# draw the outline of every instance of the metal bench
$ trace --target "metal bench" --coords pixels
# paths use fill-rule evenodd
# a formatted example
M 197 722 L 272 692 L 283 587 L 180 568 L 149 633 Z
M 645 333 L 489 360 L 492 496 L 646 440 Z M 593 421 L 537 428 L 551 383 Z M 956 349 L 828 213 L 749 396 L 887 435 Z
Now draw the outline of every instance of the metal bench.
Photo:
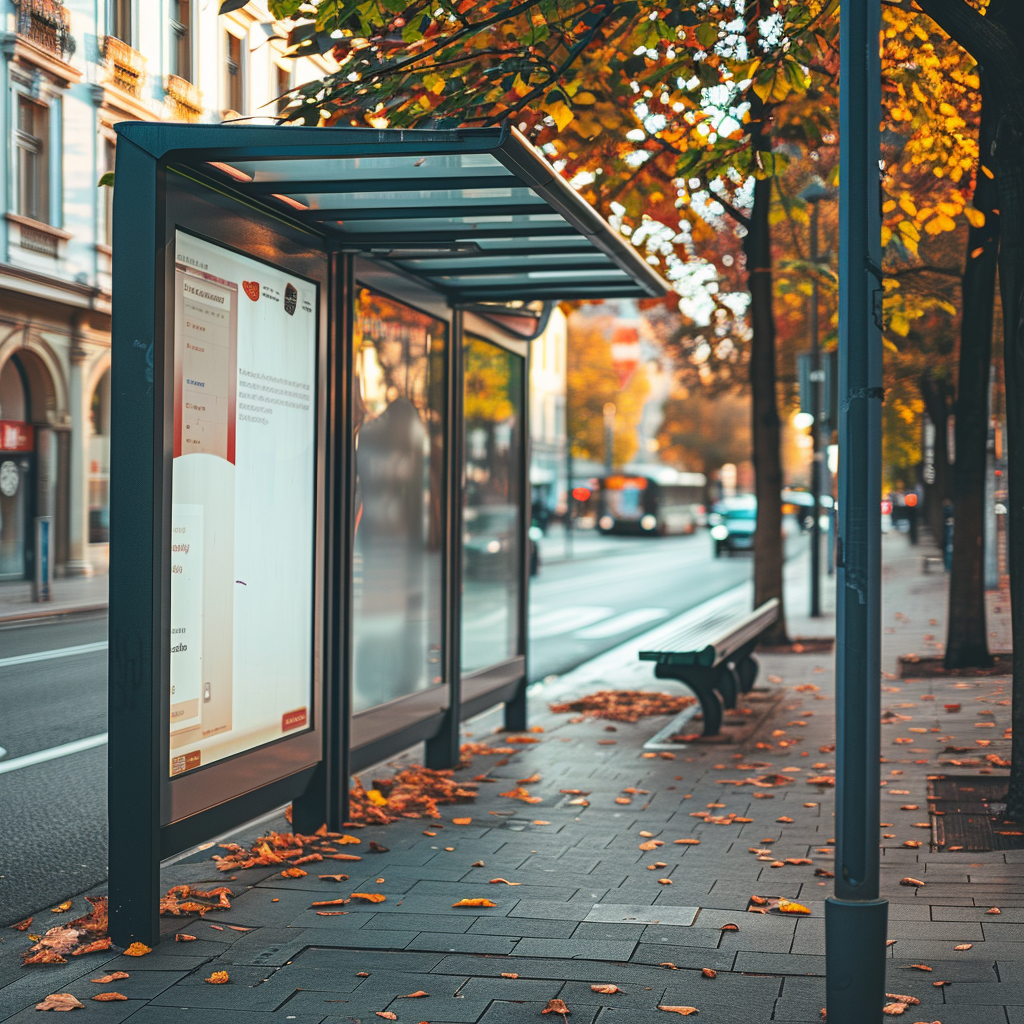
M 758 665 L 752 654 L 760 636 L 779 617 L 779 600 L 773 598 L 742 619 L 724 612 L 682 629 L 664 639 L 659 650 L 640 651 L 639 659 L 655 662 L 655 677 L 675 679 L 684 683 L 696 694 L 702 708 L 705 736 L 718 735 L 722 724 L 723 708 L 735 708 L 738 695 L 752 690 L 758 671 Z

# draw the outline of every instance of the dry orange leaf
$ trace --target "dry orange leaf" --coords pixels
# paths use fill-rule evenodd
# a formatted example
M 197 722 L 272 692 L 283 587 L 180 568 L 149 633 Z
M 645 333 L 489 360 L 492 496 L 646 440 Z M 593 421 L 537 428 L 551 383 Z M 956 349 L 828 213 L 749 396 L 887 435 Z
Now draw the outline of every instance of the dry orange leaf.
M 921 964 L 912 964 L 908 966 L 912 969 L 916 969 L 928 972 L 930 972 L 934 969 L 929 966 Z
M 311 904 L 311 908 L 315 907 L 319 907 L 339 905 L 345 905 L 351 901 L 348 899 L 339 898 L 339 899 L 324 901 L 316 901 Z
M 376 1011 L 376 1015 L 385 1019 L 392 1020 L 398 1020 L 397 1015 L 390 1011 Z
M 1001 914 L 1000 908 L 996 907 L 992 907 L 985 912 L 988 914 Z
M 811 914 L 810 909 L 796 902 L 781 897 L 778 904 L 780 912 L 790 914 Z
M 622 991 L 617 985 L 611 984 L 592 984 L 590 987 L 593 992 L 607 995 L 621 993 Z
M 184 933 L 175 933 L 175 942 L 185 942 L 196 941 L 197 937 L 193 935 Z
M 322 880 L 328 880 L 336 882 L 340 882 L 349 880 L 349 874 L 324 874 L 317 877 Z
M 501 977 L 511 979 L 518 979 L 519 976 L 518 973 L 507 972 L 501 974 Z
M 553 998 L 547 1003 L 546 1007 L 542 1010 L 542 1014 L 556 1013 L 566 1017 L 571 1013 L 564 1001 L 558 998 Z
M 426 991 L 420 990 L 415 991 L 406 995 L 399 996 L 396 998 L 411 998 L 409 999 L 427 997 L 430 995 Z
M 923 881 L 915 879 L 911 877 L 906 877 L 900 880 L 900 885 L 919 887 L 925 884 Z
M 739 931 L 738 925 L 731 923 L 727 923 L 722 925 L 720 931 Z
M 646 852 L 656 849 L 661 846 L 665 845 L 663 841 L 653 839 L 638 845 L 639 850 Z
M 36 1005 L 36 1010 L 70 1011 L 75 1009 L 84 1008 L 83 1004 L 75 997 L 69 993 L 57 993 L 46 996 L 44 1000 Z
M 56 913 L 66 912 L 72 907 L 72 900 L 69 899 L 55 907 L 51 908 L 51 912 Z
M 971 949 L 973 947 L 973 943 L 965 943 L 954 946 L 954 950 L 959 951 L 963 951 Z
M 469 825 L 472 821 L 472 817 L 466 818 L 453 818 L 451 823 L 458 825 Z
M 512 882 L 507 880 L 503 878 L 495 878 L 490 880 L 490 884 L 504 884 L 512 886 L 518 886 L 524 883 L 518 882 Z
M 306 876 L 307 872 L 301 868 L 291 867 L 282 871 L 281 875 L 286 878 L 298 878 Z
M 659 884 L 665 885 L 669 885 L 673 884 L 671 879 L 666 878 L 658 879 Z
M 96 996 L 91 997 L 93 1001 L 126 1001 L 128 997 L 115 991 L 99 992 Z
M 229 974 L 225 971 L 214 971 L 209 978 L 204 979 L 207 983 L 214 984 L 225 984 L 229 982 Z
M 487 899 L 475 898 L 477 899 L 463 899 L 452 905 L 453 908 L 468 907 L 495 907 L 497 904 Z
M 383 894 L 377 893 L 351 893 L 351 899 L 358 899 L 373 903 L 380 903 L 385 901 L 387 897 Z
M 894 1002 L 883 1005 L 883 1013 L 889 1015 L 901 1015 L 906 1012 L 906 1005 L 899 1002 Z
M 674 844 L 683 845 L 697 845 L 701 842 L 699 839 L 691 838 L 685 838 L 674 841 Z
M 910 1006 L 911 1005 L 920 1005 L 920 1000 L 914 996 L 891 993 L 886 993 L 884 998 Z
M 683 1016 L 695 1015 L 699 1012 L 697 1008 L 690 1006 L 681 1006 L 659 1005 L 657 1009 L 664 1011 L 677 1013 Z
M 127 972 L 120 971 L 116 971 L 101 977 L 90 979 L 91 982 L 101 984 L 108 984 L 116 980 L 128 979 L 129 975 Z
M 20 931 L 27 931 L 32 922 L 33 917 L 31 916 L 10 926 L 12 929 Z
M 143 956 L 151 952 L 151 948 L 140 942 L 132 942 L 129 947 L 124 950 L 124 955 L 138 957 Z
M 713 979 L 717 977 L 717 971 L 713 969 L 709 968 L 702 968 L 702 975 L 707 978 Z

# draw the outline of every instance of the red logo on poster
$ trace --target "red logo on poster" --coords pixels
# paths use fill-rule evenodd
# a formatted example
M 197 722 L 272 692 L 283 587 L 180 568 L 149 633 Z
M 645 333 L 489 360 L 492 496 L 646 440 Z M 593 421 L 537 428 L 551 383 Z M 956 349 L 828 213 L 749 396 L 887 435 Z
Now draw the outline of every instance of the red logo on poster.
M 34 447 L 34 433 L 32 425 L 18 421 L 0 420 L 0 451 L 32 451 Z
M 282 731 L 287 731 L 307 725 L 307 708 L 302 708 L 290 712 L 284 713 L 282 717 Z
M 615 326 L 612 334 L 611 345 L 612 365 L 619 379 L 620 388 L 624 388 L 633 375 L 640 361 L 641 355 L 641 346 L 639 330 L 637 326 L 632 323 L 619 321 Z
M 260 296 L 260 286 L 258 282 L 242 281 L 243 290 L 252 301 L 257 301 Z

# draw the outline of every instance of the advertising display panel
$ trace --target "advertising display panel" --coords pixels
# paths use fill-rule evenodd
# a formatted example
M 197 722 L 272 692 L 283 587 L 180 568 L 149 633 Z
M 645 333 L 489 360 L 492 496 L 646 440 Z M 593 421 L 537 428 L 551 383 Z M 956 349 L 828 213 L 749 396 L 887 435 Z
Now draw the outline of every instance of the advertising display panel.
M 175 777 L 312 728 L 316 485 L 318 284 L 178 229 L 174 238 L 173 333 L 173 449 L 171 512 L 169 777 Z

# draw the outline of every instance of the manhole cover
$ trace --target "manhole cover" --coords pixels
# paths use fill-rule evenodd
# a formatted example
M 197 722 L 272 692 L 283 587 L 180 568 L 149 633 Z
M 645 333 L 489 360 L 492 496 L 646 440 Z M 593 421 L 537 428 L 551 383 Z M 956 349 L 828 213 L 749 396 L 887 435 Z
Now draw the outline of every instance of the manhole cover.
M 970 776 L 947 776 L 929 783 L 929 808 L 931 816 L 934 845 L 941 851 L 985 852 L 1018 849 L 1024 849 L 1024 824 L 1018 825 L 1002 821 L 1001 816 L 1005 811 L 1007 778 Z

